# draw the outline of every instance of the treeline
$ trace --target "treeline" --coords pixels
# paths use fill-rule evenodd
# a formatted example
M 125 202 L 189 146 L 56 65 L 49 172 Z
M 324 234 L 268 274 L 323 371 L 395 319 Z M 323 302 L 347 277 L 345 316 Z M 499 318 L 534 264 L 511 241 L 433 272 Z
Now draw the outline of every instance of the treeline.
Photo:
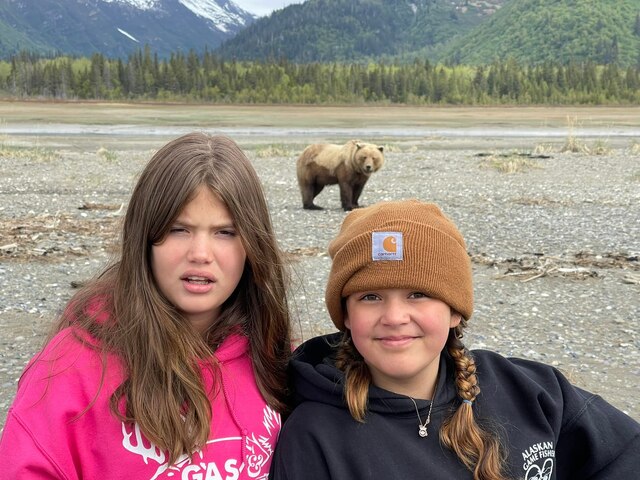
M 207 51 L 203 53 L 175 53 L 162 61 L 146 47 L 125 59 L 110 59 L 96 53 L 90 58 L 41 58 L 28 53 L 22 53 L 0 63 L 0 87 L 7 95 L 18 98 L 175 101 L 215 103 L 285 103 L 308 104 L 373 102 L 411 104 L 640 104 L 640 66 L 621 68 L 613 64 L 601 66 L 589 62 L 563 65 L 549 62 L 534 66 L 523 66 L 512 60 L 476 67 L 453 65 L 435 65 L 423 60 L 416 60 L 410 64 L 371 63 L 367 65 L 358 64 L 328 63 L 295 64 L 284 60 L 272 62 L 246 62 L 224 61 Z

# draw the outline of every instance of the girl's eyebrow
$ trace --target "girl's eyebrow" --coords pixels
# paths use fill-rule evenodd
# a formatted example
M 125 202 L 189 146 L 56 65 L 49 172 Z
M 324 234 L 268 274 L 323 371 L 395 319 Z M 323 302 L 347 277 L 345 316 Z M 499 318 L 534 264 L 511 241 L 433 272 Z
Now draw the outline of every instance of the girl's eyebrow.
M 235 223 L 231 220 L 226 220 L 219 223 L 214 223 L 209 225 L 209 228 L 214 229 L 236 229 Z M 195 225 L 187 220 L 183 218 L 178 217 L 171 225 L 178 225 L 186 227 L 194 227 Z
M 181 223 L 187 225 L 192 225 L 190 220 L 190 216 L 189 218 L 184 211 L 176 216 L 173 223 Z M 229 216 L 224 216 L 218 219 L 220 223 L 216 223 L 216 225 L 224 225 L 222 226 L 231 225 L 235 225 L 234 220 Z

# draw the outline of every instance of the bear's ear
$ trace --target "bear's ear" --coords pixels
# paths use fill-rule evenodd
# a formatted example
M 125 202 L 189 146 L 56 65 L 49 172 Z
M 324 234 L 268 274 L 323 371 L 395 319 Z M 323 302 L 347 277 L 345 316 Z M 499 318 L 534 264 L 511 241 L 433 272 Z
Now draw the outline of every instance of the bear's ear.
M 364 145 L 360 143 L 356 143 L 356 150 L 357 150 L 361 149 Z
M 383 146 L 379 146 L 378 149 L 380 152 L 383 152 L 384 148 Z

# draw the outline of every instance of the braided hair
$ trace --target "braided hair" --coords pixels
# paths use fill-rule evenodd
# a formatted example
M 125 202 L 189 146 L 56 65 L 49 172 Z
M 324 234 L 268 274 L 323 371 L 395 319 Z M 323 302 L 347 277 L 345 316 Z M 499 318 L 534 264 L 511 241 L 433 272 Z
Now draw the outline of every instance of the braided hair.
M 352 417 L 357 421 L 363 423 L 367 409 L 368 391 L 372 378 L 369 369 L 362 356 L 356 348 L 353 342 L 350 331 L 347 328 L 344 332 L 336 357 L 336 367 L 345 373 L 344 397 Z
M 507 480 L 502 471 L 502 466 L 504 462 L 504 448 L 498 436 L 492 432 L 485 430 L 476 422 L 472 406 L 480 391 L 476 370 L 476 365 L 471 353 L 462 342 L 462 332 L 466 325 L 466 321 L 463 317 L 460 324 L 450 330 L 446 347 L 455 364 L 455 382 L 458 394 L 462 401 L 458 408 L 444 422 L 440 430 L 440 439 L 443 444 L 455 452 L 458 457 L 474 475 L 474 480 Z

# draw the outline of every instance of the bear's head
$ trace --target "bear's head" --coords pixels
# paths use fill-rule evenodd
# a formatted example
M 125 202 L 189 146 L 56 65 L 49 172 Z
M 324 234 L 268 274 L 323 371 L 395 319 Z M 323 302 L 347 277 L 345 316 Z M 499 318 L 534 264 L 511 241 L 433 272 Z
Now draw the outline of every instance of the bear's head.
M 384 148 L 382 146 L 378 146 L 374 144 L 358 142 L 353 156 L 353 166 L 355 169 L 368 176 L 377 171 L 383 166 L 385 160 L 383 153 Z

